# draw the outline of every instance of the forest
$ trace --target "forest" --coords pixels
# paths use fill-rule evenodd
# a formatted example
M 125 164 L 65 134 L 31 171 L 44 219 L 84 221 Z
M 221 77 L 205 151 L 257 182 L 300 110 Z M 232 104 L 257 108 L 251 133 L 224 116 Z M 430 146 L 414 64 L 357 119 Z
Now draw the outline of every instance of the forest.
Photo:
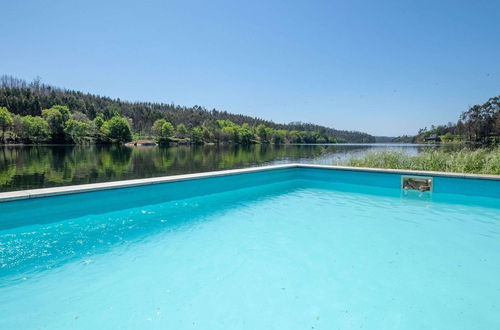
M 432 126 L 428 128 L 419 129 L 417 136 L 402 136 L 393 140 L 393 142 L 412 143 L 438 142 L 451 143 L 472 143 L 482 145 L 495 145 L 500 144 L 500 95 L 491 98 L 483 104 L 475 105 L 471 107 L 466 111 L 462 113 L 456 123 L 449 123 L 445 125 Z
M 287 124 L 279 124 L 271 121 L 214 109 L 208 110 L 200 106 L 189 107 L 163 103 L 131 102 L 55 87 L 41 83 L 39 79 L 29 82 L 9 76 L 1 76 L 0 81 L 0 137 L 2 143 L 68 143 L 79 144 L 102 143 L 123 143 L 140 139 L 155 139 L 159 144 L 178 143 L 194 144 L 215 143 L 227 143 L 242 144 L 265 143 L 279 144 L 294 143 L 327 143 L 350 142 L 364 143 L 375 142 L 375 137 L 358 131 L 344 131 L 309 123 L 295 122 Z

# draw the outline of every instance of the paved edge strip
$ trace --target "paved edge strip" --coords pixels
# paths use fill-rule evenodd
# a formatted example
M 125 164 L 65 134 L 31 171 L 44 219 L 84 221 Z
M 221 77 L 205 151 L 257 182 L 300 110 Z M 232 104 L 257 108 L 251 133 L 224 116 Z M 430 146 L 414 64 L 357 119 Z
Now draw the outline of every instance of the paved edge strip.
M 208 172 L 149 178 L 98 183 L 66 186 L 0 193 L 0 202 L 4 202 L 71 194 L 123 188 L 181 181 L 233 175 L 281 169 L 303 168 L 333 170 L 367 172 L 398 174 L 431 176 L 472 179 L 500 181 L 500 175 L 489 175 L 425 171 L 390 169 L 355 167 L 325 165 L 305 164 L 283 164 L 281 165 L 260 166 L 247 168 Z

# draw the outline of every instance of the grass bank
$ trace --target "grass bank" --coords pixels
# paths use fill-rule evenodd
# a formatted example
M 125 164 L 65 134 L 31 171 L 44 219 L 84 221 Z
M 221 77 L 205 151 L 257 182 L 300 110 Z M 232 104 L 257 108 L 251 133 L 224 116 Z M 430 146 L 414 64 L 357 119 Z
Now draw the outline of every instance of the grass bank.
M 492 149 L 483 149 L 471 150 L 465 149 L 457 151 L 429 150 L 423 152 L 417 155 L 412 155 L 402 152 L 374 152 L 368 153 L 361 157 L 352 157 L 343 164 L 348 166 L 382 168 L 419 170 L 463 173 L 490 174 L 500 175 L 500 147 Z

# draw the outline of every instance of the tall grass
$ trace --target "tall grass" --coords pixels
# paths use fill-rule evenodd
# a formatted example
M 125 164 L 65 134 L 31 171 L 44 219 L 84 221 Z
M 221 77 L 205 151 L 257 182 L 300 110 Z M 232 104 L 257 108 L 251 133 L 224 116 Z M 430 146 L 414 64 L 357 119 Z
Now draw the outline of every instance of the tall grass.
M 478 149 L 473 151 L 465 149 L 458 151 L 428 150 L 416 155 L 412 155 L 402 152 L 371 152 L 366 154 L 362 157 L 353 157 L 346 161 L 345 165 L 351 166 L 380 168 L 403 169 L 434 171 L 485 174 L 493 174 L 500 175 L 500 147 L 492 149 Z

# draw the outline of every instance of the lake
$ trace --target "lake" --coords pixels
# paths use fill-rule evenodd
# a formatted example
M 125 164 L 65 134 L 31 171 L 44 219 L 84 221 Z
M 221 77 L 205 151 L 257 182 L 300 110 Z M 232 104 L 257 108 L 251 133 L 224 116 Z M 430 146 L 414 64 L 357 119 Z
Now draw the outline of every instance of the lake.
M 437 146 L 406 144 L 331 144 L 317 145 L 258 145 L 242 146 L 226 145 L 220 146 L 212 145 L 196 146 L 150 147 L 136 147 L 101 145 L 97 146 L 0 146 L 0 191 L 10 191 L 121 180 L 219 170 L 296 162 L 335 165 L 351 156 L 363 154 L 370 151 L 380 151 L 395 150 L 416 154 L 427 148 L 433 148 Z

